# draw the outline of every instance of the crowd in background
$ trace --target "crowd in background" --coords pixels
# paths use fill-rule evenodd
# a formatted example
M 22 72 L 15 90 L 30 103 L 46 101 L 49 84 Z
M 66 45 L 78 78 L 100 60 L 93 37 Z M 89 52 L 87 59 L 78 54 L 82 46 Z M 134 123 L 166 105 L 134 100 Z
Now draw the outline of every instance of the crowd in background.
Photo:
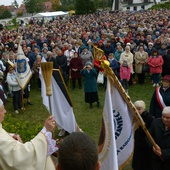
M 70 79 L 72 79 L 72 88 L 76 89 L 76 78 L 78 81 L 78 85 L 81 90 L 82 86 L 82 83 L 80 71 L 85 66 L 86 62 L 91 62 L 93 65 L 97 73 L 105 71 L 101 67 L 100 59 L 108 60 L 112 69 L 121 82 L 127 93 L 128 93 L 128 85 L 136 84 L 136 79 L 140 85 L 145 83 L 145 75 L 150 73 L 153 86 L 159 86 L 160 81 L 160 77 L 165 75 L 170 74 L 170 10 L 166 10 L 130 12 L 121 12 L 109 13 L 107 10 L 99 13 L 86 15 L 65 17 L 58 17 L 48 20 L 44 18 L 38 19 L 30 19 L 29 25 L 22 24 L 16 29 L 7 30 L 6 27 L 0 31 L 0 70 L 4 73 L 4 77 L 6 77 L 9 70 L 10 63 L 6 61 L 10 60 L 15 66 L 17 55 L 18 44 L 22 36 L 21 45 L 26 57 L 28 58 L 30 67 L 38 81 L 38 89 L 41 90 L 41 83 L 39 79 L 38 69 L 43 56 L 48 61 L 52 61 L 55 68 L 60 69 L 64 78 L 66 85 L 70 84 Z M 104 51 L 104 54 L 100 53 L 94 54 L 94 46 Z
M 76 89 L 76 79 L 78 82 L 78 88 L 82 89 L 82 75 L 84 79 L 85 102 L 90 103 L 90 108 L 93 108 L 92 103 L 96 101 L 99 108 L 98 88 L 96 83 L 97 74 L 105 72 L 101 65 L 101 60 L 108 60 L 113 71 L 122 84 L 127 94 L 128 92 L 128 86 L 138 83 L 142 85 L 145 83 L 146 74 L 150 76 L 153 87 L 160 87 L 160 78 L 162 77 L 163 84 L 160 88 L 160 95 L 162 95 L 166 105 L 169 106 L 170 96 L 170 29 L 170 10 L 146 10 L 148 11 L 130 12 L 120 12 L 110 13 L 106 11 L 94 14 L 75 16 L 74 15 L 67 18 L 62 17 L 52 18 L 51 20 L 41 19 L 31 19 L 29 26 L 21 25 L 16 29 L 7 30 L 6 27 L 0 31 L 0 69 L 4 76 L 0 75 L 0 82 L 2 86 L 1 91 L 6 92 L 11 90 L 15 96 L 13 104 L 15 113 L 18 113 L 18 109 L 22 109 L 20 102 L 20 88 L 13 82 L 17 83 L 15 79 L 15 67 L 17 56 L 18 45 L 21 37 L 22 37 L 21 45 L 25 54 L 28 59 L 29 64 L 34 76 L 37 80 L 37 88 L 41 91 L 41 83 L 39 77 L 39 69 L 41 61 L 43 57 L 48 61 L 53 62 L 53 67 L 59 69 L 63 76 L 66 85 L 69 85 L 71 80 L 72 89 Z M 152 121 L 152 116 L 157 117 L 161 117 L 163 108 L 160 107 L 156 96 L 159 92 L 155 91 L 153 95 L 151 103 L 150 114 L 146 111 L 144 101 L 137 102 L 136 106 L 143 118 L 149 117 Z M 141 144 L 141 140 L 136 139 L 136 144 L 143 147 L 146 143 Z M 136 138 L 142 133 L 140 128 L 136 134 Z M 144 120 L 147 124 L 147 129 L 150 125 L 150 121 Z M 101 50 L 95 52 L 94 46 Z M 6 98 L 3 92 L 3 96 L 1 94 L 1 99 Z M 159 108 L 154 112 L 155 105 Z M 28 101 L 31 104 L 29 100 L 29 95 L 27 95 Z M 134 170 L 136 165 L 133 162 Z M 105 84 L 106 82 L 106 78 L 104 78 Z M 159 114 L 157 113 L 159 109 Z

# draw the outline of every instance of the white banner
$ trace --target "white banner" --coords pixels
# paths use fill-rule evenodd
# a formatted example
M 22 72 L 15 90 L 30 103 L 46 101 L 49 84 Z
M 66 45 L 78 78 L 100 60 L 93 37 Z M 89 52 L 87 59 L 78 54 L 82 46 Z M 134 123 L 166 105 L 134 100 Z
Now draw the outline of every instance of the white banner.
M 20 87 L 22 88 L 20 89 L 24 89 L 28 83 L 32 75 L 32 73 L 30 69 L 30 67 L 28 63 L 28 60 L 25 55 L 23 51 L 21 46 L 19 44 L 18 46 L 17 62 L 16 67 L 16 78 L 18 82 Z
M 69 132 L 69 133 L 77 131 L 78 129 L 74 114 L 73 109 L 70 105 L 60 88 L 57 83 L 55 79 L 52 76 L 52 96 L 50 96 L 51 105 L 52 115 L 54 115 L 54 117 L 58 127 L 61 129 L 65 129 L 64 130 Z M 43 103 L 49 111 L 49 101 L 47 96 L 46 95 L 46 90 L 45 83 L 43 77 L 41 73 L 41 69 L 40 68 L 40 72 L 41 86 L 41 94 L 43 99 Z M 42 62 L 46 61 L 43 58 Z
M 113 92 L 111 92 L 109 79 L 107 82 L 107 88 L 106 92 L 104 110 L 103 112 L 104 128 L 106 130 L 102 131 L 106 134 L 100 135 L 104 137 L 103 143 L 103 147 L 99 140 L 100 145 L 98 150 L 102 151 L 99 154 L 99 159 L 101 162 L 101 170 L 118 170 L 118 167 L 123 167 L 128 159 L 130 158 L 133 152 L 134 143 L 133 132 L 133 119 L 134 115 L 129 109 L 126 103 L 115 86 L 113 88 Z

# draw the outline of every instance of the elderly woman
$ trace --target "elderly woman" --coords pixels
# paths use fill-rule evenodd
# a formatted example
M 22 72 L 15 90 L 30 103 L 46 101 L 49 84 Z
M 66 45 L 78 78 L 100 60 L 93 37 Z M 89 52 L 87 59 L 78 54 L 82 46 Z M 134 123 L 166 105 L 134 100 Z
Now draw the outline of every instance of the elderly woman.
M 144 47 L 142 46 L 140 46 L 139 49 L 139 51 L 135 53 L 135 71 L 137 74 L 138 78 L 138 82 L 139 84 L 143 84 L 144 82 L 145 77 L 145 73 L 142 69 L 142 67 L 147 67 L 148 65 L 147 66 L 148 57 L 148 53 L 144 51 Z
M 84 78 L 84 86 L 85 98 L 85 102 L 90 104 L 90 108 L 94 108 L 93 107 L 92 103 L 97 102 L 97 107 L 99 107 L 99 102 L 98 91 L 96 78 L 97 74 L 96 70 L 93 68 L 93 64 L 90 62 L 86 62 L 85 66 L 84 67 L 80 72 L 80 73 Z
M 132 166 L 133 170 L 151 170 L 151 159 L 152 161 L 151 154 L 151 150 L 149 150 L 147 144 L 145 140 L 146 135 L 141 126 L 139 126 L 137 130 L 135 132 L 135 140 L 134 153 L 132 162 Z M 144 122 L 145 122 L 146 128 L 149 128 L 152 122 L 153 118 L 147 111 L 146 108 L 145 102 L 141 100 L 139 100 L 134 103 L 134 104 L 138 112 L 141 116 Z
M 92 53 L 89 51 L 87 46 L 84 46 L 83 49 L 82 54 L 81 52 L 80 57 L 82 60 L 83 65 L 84 67 L 86 62 L 90 62 L 93 63 L 94 61 L 94 59 Z
M 132 74 L 134 73 L 133 68 L 133 62 L 134 58 L 133 60 L 133 55 L 130 51 L 130 46 L 126 46 L 125 49 L 125 50 L 120 56 L 120 60 L 119 61 L 121 66 L 123 64 L 123 60 L 124 62 L 126 59 L 128 66 L 130 66 L 131 71 L 131 75 L 130 79 L 129 84 L 132 84 Z
M 2 100 L 0 98 L 0 154 L 0 169 L 7 170 L 7 169 L 28 170 L 55 170 L 55 166 L 51 158 L 50 159 L 50 155 L 58 149 L 56 146 L 56 142 L 52 139 L 52 133 L 51 133 L 54 129 L 55 125 L 55 121 L 52 115 L 45 121 L 44 127 L 41 131 L 41 132 L 37 134 L 37 136 L 33 138 L 30 142 L 22 143 L 22 141 L 19 135 L 17 134 L 11 134 L 5 131 L 3 128 L 1 123 L 3 122 L 5 115 L 6 111 L 3 104 Z
M 53 62 L 53 66 L 55 69 L 55 57 L 54 59 L 53 54 L 50 50 L 49 52 L 48 50 L 46 60 L 48 62 Z M 53 50 L 55 50 L 54 48 Z

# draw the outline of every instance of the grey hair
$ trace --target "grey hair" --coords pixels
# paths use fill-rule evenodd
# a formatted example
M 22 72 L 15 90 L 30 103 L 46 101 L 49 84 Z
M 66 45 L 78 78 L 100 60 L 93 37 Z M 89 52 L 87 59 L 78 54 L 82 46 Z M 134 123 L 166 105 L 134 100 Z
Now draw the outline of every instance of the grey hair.
M 147 109 L 146 108 L 145 102 L 142 100 L 138 100 L 134 103 L 135 107 L 139 107 L 143 110 Z
M 162 114 L 170 114 L 170 106 L 168 106 L 163 109 Z

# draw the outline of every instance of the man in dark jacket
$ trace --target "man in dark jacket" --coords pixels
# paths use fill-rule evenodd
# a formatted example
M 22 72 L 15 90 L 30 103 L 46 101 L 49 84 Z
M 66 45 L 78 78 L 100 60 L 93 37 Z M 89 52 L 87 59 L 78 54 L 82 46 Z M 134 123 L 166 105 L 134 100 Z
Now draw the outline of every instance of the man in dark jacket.
M 68 79 L 67 74 L 66 70 L 67 72 L 67 57 L 63 54 L 64 53 L 60 50 L 57 51 L 57 56 L 55 60 L 55 66 L 54 64 L 55 68 L 60 69 L 61 72 L 63 77 L 66 84 L 67 86 Z
M 106 57 L 108 58 L 108 56 L 110 53 L 114 53 L 115 51 L 114 47 L 111 45 L 111 42 L 112 41 L 108 40 L 106 45 L 104 47 L 104 52 Z
M 27 52 L 28 50 L 27 58 L 28 56 L 29 60 L 30 69 L 32 69 L 33 65 L 34 61 L 35 63 L 36 57 L 34 53 L 29 46 L 28 48 L 27 46 Z
M 150 114 L 156 118 L 160 118 L 162 115 L 162 111 L 164 107 L 169 106 L 170 106 L 170 75 L 165 75 L 162 80 L 162 86 L 156 88 L 155 92 L 153 94 L 150 105 Z
M 153 152 L 152 157 L 152 162 L 153 170 L 169 170 L 170 168 L 170 106 L 167 107 L 165 107 L 162 112 L 162 118 L 154 119 L 149 130 L 149 131 L 151 135 L 155 141 L 156 142 L 156 146 L 151 146 L 150 142 L 149 144 L 152 148 Z

